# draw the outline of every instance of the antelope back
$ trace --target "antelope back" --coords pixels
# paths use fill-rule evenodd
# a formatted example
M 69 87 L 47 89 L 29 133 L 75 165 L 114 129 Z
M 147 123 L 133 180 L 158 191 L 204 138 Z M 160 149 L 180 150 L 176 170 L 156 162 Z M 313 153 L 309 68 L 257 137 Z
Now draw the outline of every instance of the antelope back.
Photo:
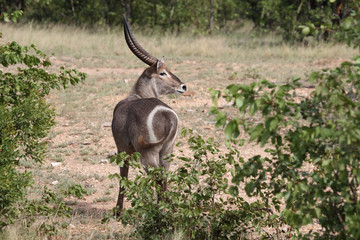
M 119 151 L 124 151 L 130 154 L 134 152 L 139 152 L 142 154 L 149 148 L 153 148 L 157 149 L 157 152 L 165 151 L 172 147 L 176 136 L 178 121 L 177 114 L 167 105 L 158 99 L 154 98 L 147 98 L 130 101 L 126 99 L 118 103 L 114 110 L 112 129 L 114 139 Z

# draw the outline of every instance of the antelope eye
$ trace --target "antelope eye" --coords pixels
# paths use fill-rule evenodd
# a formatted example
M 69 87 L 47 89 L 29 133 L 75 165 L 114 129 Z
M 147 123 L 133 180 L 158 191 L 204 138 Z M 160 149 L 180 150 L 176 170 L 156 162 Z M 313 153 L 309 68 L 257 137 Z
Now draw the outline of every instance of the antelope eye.
M 161 72 L 160 74 L 161 76 L 165 76 L 167 74 L 165 72 Z

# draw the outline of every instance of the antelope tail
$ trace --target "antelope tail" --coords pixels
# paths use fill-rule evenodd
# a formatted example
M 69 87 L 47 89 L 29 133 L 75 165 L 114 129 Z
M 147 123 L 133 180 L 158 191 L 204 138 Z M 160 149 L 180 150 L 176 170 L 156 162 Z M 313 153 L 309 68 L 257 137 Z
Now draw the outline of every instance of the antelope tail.
M 162 142 L 165 138 L 166 137 L 164 137 L 158 141 L 154 142 L 146 142 L 146 141 L 142 135 L 141 134 L 138 138 L 138 142 L 141 146 L 141 147 L 145 148 L 149 148 L 150 147 L 158 144 Z

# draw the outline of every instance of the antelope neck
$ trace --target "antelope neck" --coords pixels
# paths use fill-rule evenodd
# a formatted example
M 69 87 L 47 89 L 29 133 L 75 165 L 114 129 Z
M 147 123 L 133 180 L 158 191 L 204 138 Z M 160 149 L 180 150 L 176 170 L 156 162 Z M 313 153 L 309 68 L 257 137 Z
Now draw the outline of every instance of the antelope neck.
M 129 96 L 135 96 L 135 97 L 140 99 L 143 98 L 158 98 L 161 93 L 160 93 L 158 88 L 154 79 L 149 80 L 149 82 L 147 83 L 141 79 L 139 79 L 134 86 Z

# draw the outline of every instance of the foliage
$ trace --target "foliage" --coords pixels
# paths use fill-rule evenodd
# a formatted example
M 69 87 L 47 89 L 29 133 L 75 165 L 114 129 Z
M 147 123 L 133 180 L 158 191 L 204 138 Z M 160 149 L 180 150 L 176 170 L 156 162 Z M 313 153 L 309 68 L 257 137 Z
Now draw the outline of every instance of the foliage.
M 51 126 L 54 126 L 54 110 L 50 107 L 45 98 L 51 89 L 55 89 L 66 88 L 69 84 L 73 85 L 85 79 L 85 74 L 79 72 L 73 69 L 66 69 L 62 66 L 59 73 L 51 73 L 50 67 L 51 63 L 45 54 L 40 51 L 33 45 L 24 47 L 15 42 L 11 42 L 0 46 L 0 63 L 6 70 L 0 70 L 0 194 L 0 215 L 10 217 L 0 220 L 0 228 L 6 226 L 16 215 L 13 208 L 14 204 L 20 200 L 25 196 L 25 190 L 31 183 L 31 174 L 26 171 L 17 171 L 20 160 L 26 160 L 31 159 L 37 162 L 42 162 L 46 149 L 46 143 L 42 140 L 47 134 Z
M 196 1 L 186 0 L 157 1 L 135 0 L 124 0 L 120 1 L 110 0 L 90 0 L 86 1 L 76 0 L 48 0 L 44 1 L 34 0 L 27 0 L 21 9 L 24 10 L 24 18 L 28 21 L 46 22 L 92 26 L 114 26 L 121 25 L 123 13 L 130 18 L 131 22 L 143 28 L 158 28 L 175 32 L 191 28 L 197 33 L 205 33 L 220 28 L 231 29 L 242 25 L 243 20 L 251 20 L 257 28 L 279 32 L 287 42 L 302 41 L 310 35 L 318 40 L 327 40 L 340 30 L 340 35 L 350 35 L 354 27 L 359 25 L 359 17 L 360 5 L 359 1 L 349 0 L 255 0 L 242 1 L 236 0 L 200 0 Z M 10 12 L 19 8 L 20 3 L 14 2 L 0 1 L 0 8 Z M 8 15 L 1 13 L 8 19 Z
M 358 93 L 360 89 L 360 57 L 356 57 L 353 62 L 345 62 L 333 70 L 326 69 L 321 72 L 315 72 L 311 74 L 310 81 L 316 84 L 316 88 L 308 98 L 301 100 L 296 91 L 301 85 L 297 79 L 283 85 L 276 85 L 264 80 L 249 85 L 241 84 L 234 84 L 227 86 L 223 96 L 237 109 L 238 113 L 234 118 L 215 107 L 211 110 L 217 114 L 217 126 L 224 125 L 227 138 L 229 143 L 238 143 L 243 144 L 246 140 L 255 142 L 266 148 L 266 154 L 254 156 L 244 163 L 235 166 L 235 174 L 232 182 L 238 185 L 245 183 L 245 188 L 247 195 L 260 197 L 265 203 L 272 204 L 287 224 L 298 230 L 303 226 L 314 223 L 314 219 L 318 221 L 322 228 L 320 233 L 305 232 L 299 233 L 299 238 L 334 239 L 360 239 L 360 232 L 358 227 L 360 222 L 360 209 L 358 192 L 360 179 L 360 151 L 358 147 L 360 143 L 360 104 L 358 98 Z M 221 94 L 215 91 L 213 96 L 216 103 Z M 255 117 L 261 121 L 248 121 L 249 117 Z M 239 140 L 240 133 L 244 133 L 247 137 Z M 280 208 L 282 202 L 285 208 Z
M 284 40 L 289 41 L 301 41 L 308 36 L 312 36 L 317 39 L 328 40 L 332 34 L 342 27 L 343 22 L 348 22 L 347 18 L 351 15 L 358 15 L 360 4 L 358 1 L 346 0 L 299 0 L 295 1 L 287 0 L 268 0 L 252 1 L 244 1 L 242 4 L 245 16 L 253 21 L 255 25 L 261 28 L 279 31 L 282 35 Z
M 67 24 L 89 25 L 90 26 L 95 24 L 100 25 L 115 25 L 121 23 L 122 20 L 123 8 L 121 1 L 111 1 L 91 0 L 87 1 L 75 0 L 71 1 L 65 0 L 49 0 L 45 1 L 29 0 L 26 3 L 26 9 L 24 12 L 24 17 L 32 20 L 44 22 L 51 22 Z
M 360 2 L 356 1 L 353 1 L 348 4 L 352 7 L 347 17 L 343 19 L 341 23 L 339 28 L 336 33 L 336 38 L 338 41 L 345 42 L 350 46 L 352 46 L 355 48 L 360 48 Z
M 1 215 L 0 222 L 0 230 L 8 224 L 12 222 L 12 219 L 17 217 L 17 214 L 13 207 L 15 203 L 21 200 L 24 195 L 25 188 L 31 184 L 31 176 L 28 172 L 22 173 L 18 172 L 12 164 L 8 163 L 4 163 L 4 159 L 1 159 L 0 172 L 0 197 L 1 195 L 0 202 L 0 211 Z
M 132 22 L 145 28 L 156 26 L 173 31 L 179 31 L 186 27 L 193 27 L 198 32 L 208 31 L 210 27 L 211 12 L 213 12 L 214 26 L 219 27 L 223 26 L 227 21 L 231 21 L 239 17 L 236 2 L 235 0 L 212 0 L 213 4 L 208 0 L 191 1 L 187 0 L 164 1 L 128 0 L 119 1 L 111 0 L 90 0 L 86 1 L 76 0 L 48 0 L 44 1 L 34 0 L 26 0 L 24 9 L 24 20 L 32 21 L 82 25 L 91 26 L 114 26 L 122 24 L 122 16 L 125 12 L 131 18 Z M 0 6 L 10 12 L 18 9 L 18 5 L 14 2 L 6 2 L 0 1 Z
M 61 190 L 62 193 L 66 196 L 72 196 L 76 197 L 80 199 L 84 197 L 84 195 L 86 195 L 88 194 L 87 190 L 83 188 L 80 184 L 72 183 L 70 184 L 68 184 L 65 189 Z
M 20 17 L 21 17 L 23 12 L 20 9 L 19 11 L 15 11 L 10 13 L 11 14 L 4 12 L 2 14 L 2 20 L 5 22 L 12 22 L 16 23 Z
M 58 232 L 58 228 L 63 228 L 67 226 L 66 222 L 61 219 L 70 217 L 71 208 L 67 207 L 63 201 L 56 197 L 56 194 L 51 191 L 45 187 L 42 192 L 41 199 L 26 199 L 17 203 L 17 207 L 13 213 L 16 214 L 16 218 L 21 220 L 16 222 L 17 230 L 19 235 L 25 236 L 34 235 L 33 237 L 37 239 L 40 237 L 51 236 L 55 236 Z M 0 231 L 0 239 L 8 239 L 6 231 Z M 9 219 L 9 216 L 5 215 L 0 216 L 0 221 L 4 222 L 4 220 Z M 36 227 L 36 233 L 30 233 L 32 227 Z
M 113 0 L 90 0 L 86 1 L 76 0 L 48 0 L 44 1 L 34 0 L 27 0 L 22 8 L 25 21 L 45 22 L 91 26 L 121 26 L 123 13 L 130 19 L 132 23 L 143 28 L 159 28 L 176 32 L 191 28 L 196 33 L 206 33 L 219 28 L 231 29 L 242 26 L 243 20 L 251 20 L 254 24 L 256 29 L 263 29 L 267 31 L 276 31 L 282 35 L 284 40 L 292 42 L 299 41 L 312 37 L 318 40 L 331 40 L 334 34 L 338 35 L 342 38 L 358 31 L 360 19 L 360 1 L 348 0 L 254 0 L 245 1 L 233 0 L 201 0 L 197 1 L 183 0 L 162 1 L 130 0 L 117 1 Z M 19 4 L 15 2 L 0 1 L 1 8 L 9 11 L 18 9 Z M 11 17 L 5 13 L 2 13 L 7 20 Z
M 247 202 L 238 194 L 237 187 L 231 185 L 228 181 L 231 175 L 230 167 L 239 157 L 237 151 L 231 151 L 223 154 L 218 145 L 212 138 L 206 140 L 199 136 L 191 135 L 188 141 L 193 154 L 192 158 L 184 157 L 179 157 L 181 167 L 173 172 L 167 172 L 162 168 L 149 168 L 148 174 L 145 174 L 139 161 L 139 155 L 128 156 L 124 152 L 111 159 L 121 166 L 127 161 L 134 168 L 140 172 L 133 180 L 120 179 L 120 184 L 125 187 L 125 193 L 131 204 L 131 208 L 124 210 L 120 218 L 124 225 L 130 225 L 136 228 L 135 234 L 144 239 L 151 239 L 161 236 L 167 236 L 177 230 L 184 231 L 187 238 L 196 239 L 237 239 L 246 237 L 254 231 L 259 235 L 266 235 L 265 231 L 260 232 L 263 227 L 273 225 L 278 226 L 280 222 L 279 218 L 275 217 L 262 201 Z M 164 178 L 168 180 L 168 191 L 162 192 L 158 182 Z M 156 196 L 161 196 L 162 200 L 158 201 Z M 118 174 L 111 176 L 121 178 Z M 184 136 L 186 131 L 182 130 Z
M 23 218 L 27 219 L 27 227 L 34 223 L 34 222 L 40 218 L 43 218 L 37 234 L 41 235 L 50 236 L 56 236 L 59 227 L 66 227 L 66 225 L 61 225 L 59 219 L 59 218 L 64 217 L 68 218 L 72 209 L 66 206 L 65 202 L 56 197 L 56 194 L 51 191 L 45 187 L 42 195 L 41 199 L 30 200 L 26 200 L 24 209 L 21 209 L 21 214 Z

